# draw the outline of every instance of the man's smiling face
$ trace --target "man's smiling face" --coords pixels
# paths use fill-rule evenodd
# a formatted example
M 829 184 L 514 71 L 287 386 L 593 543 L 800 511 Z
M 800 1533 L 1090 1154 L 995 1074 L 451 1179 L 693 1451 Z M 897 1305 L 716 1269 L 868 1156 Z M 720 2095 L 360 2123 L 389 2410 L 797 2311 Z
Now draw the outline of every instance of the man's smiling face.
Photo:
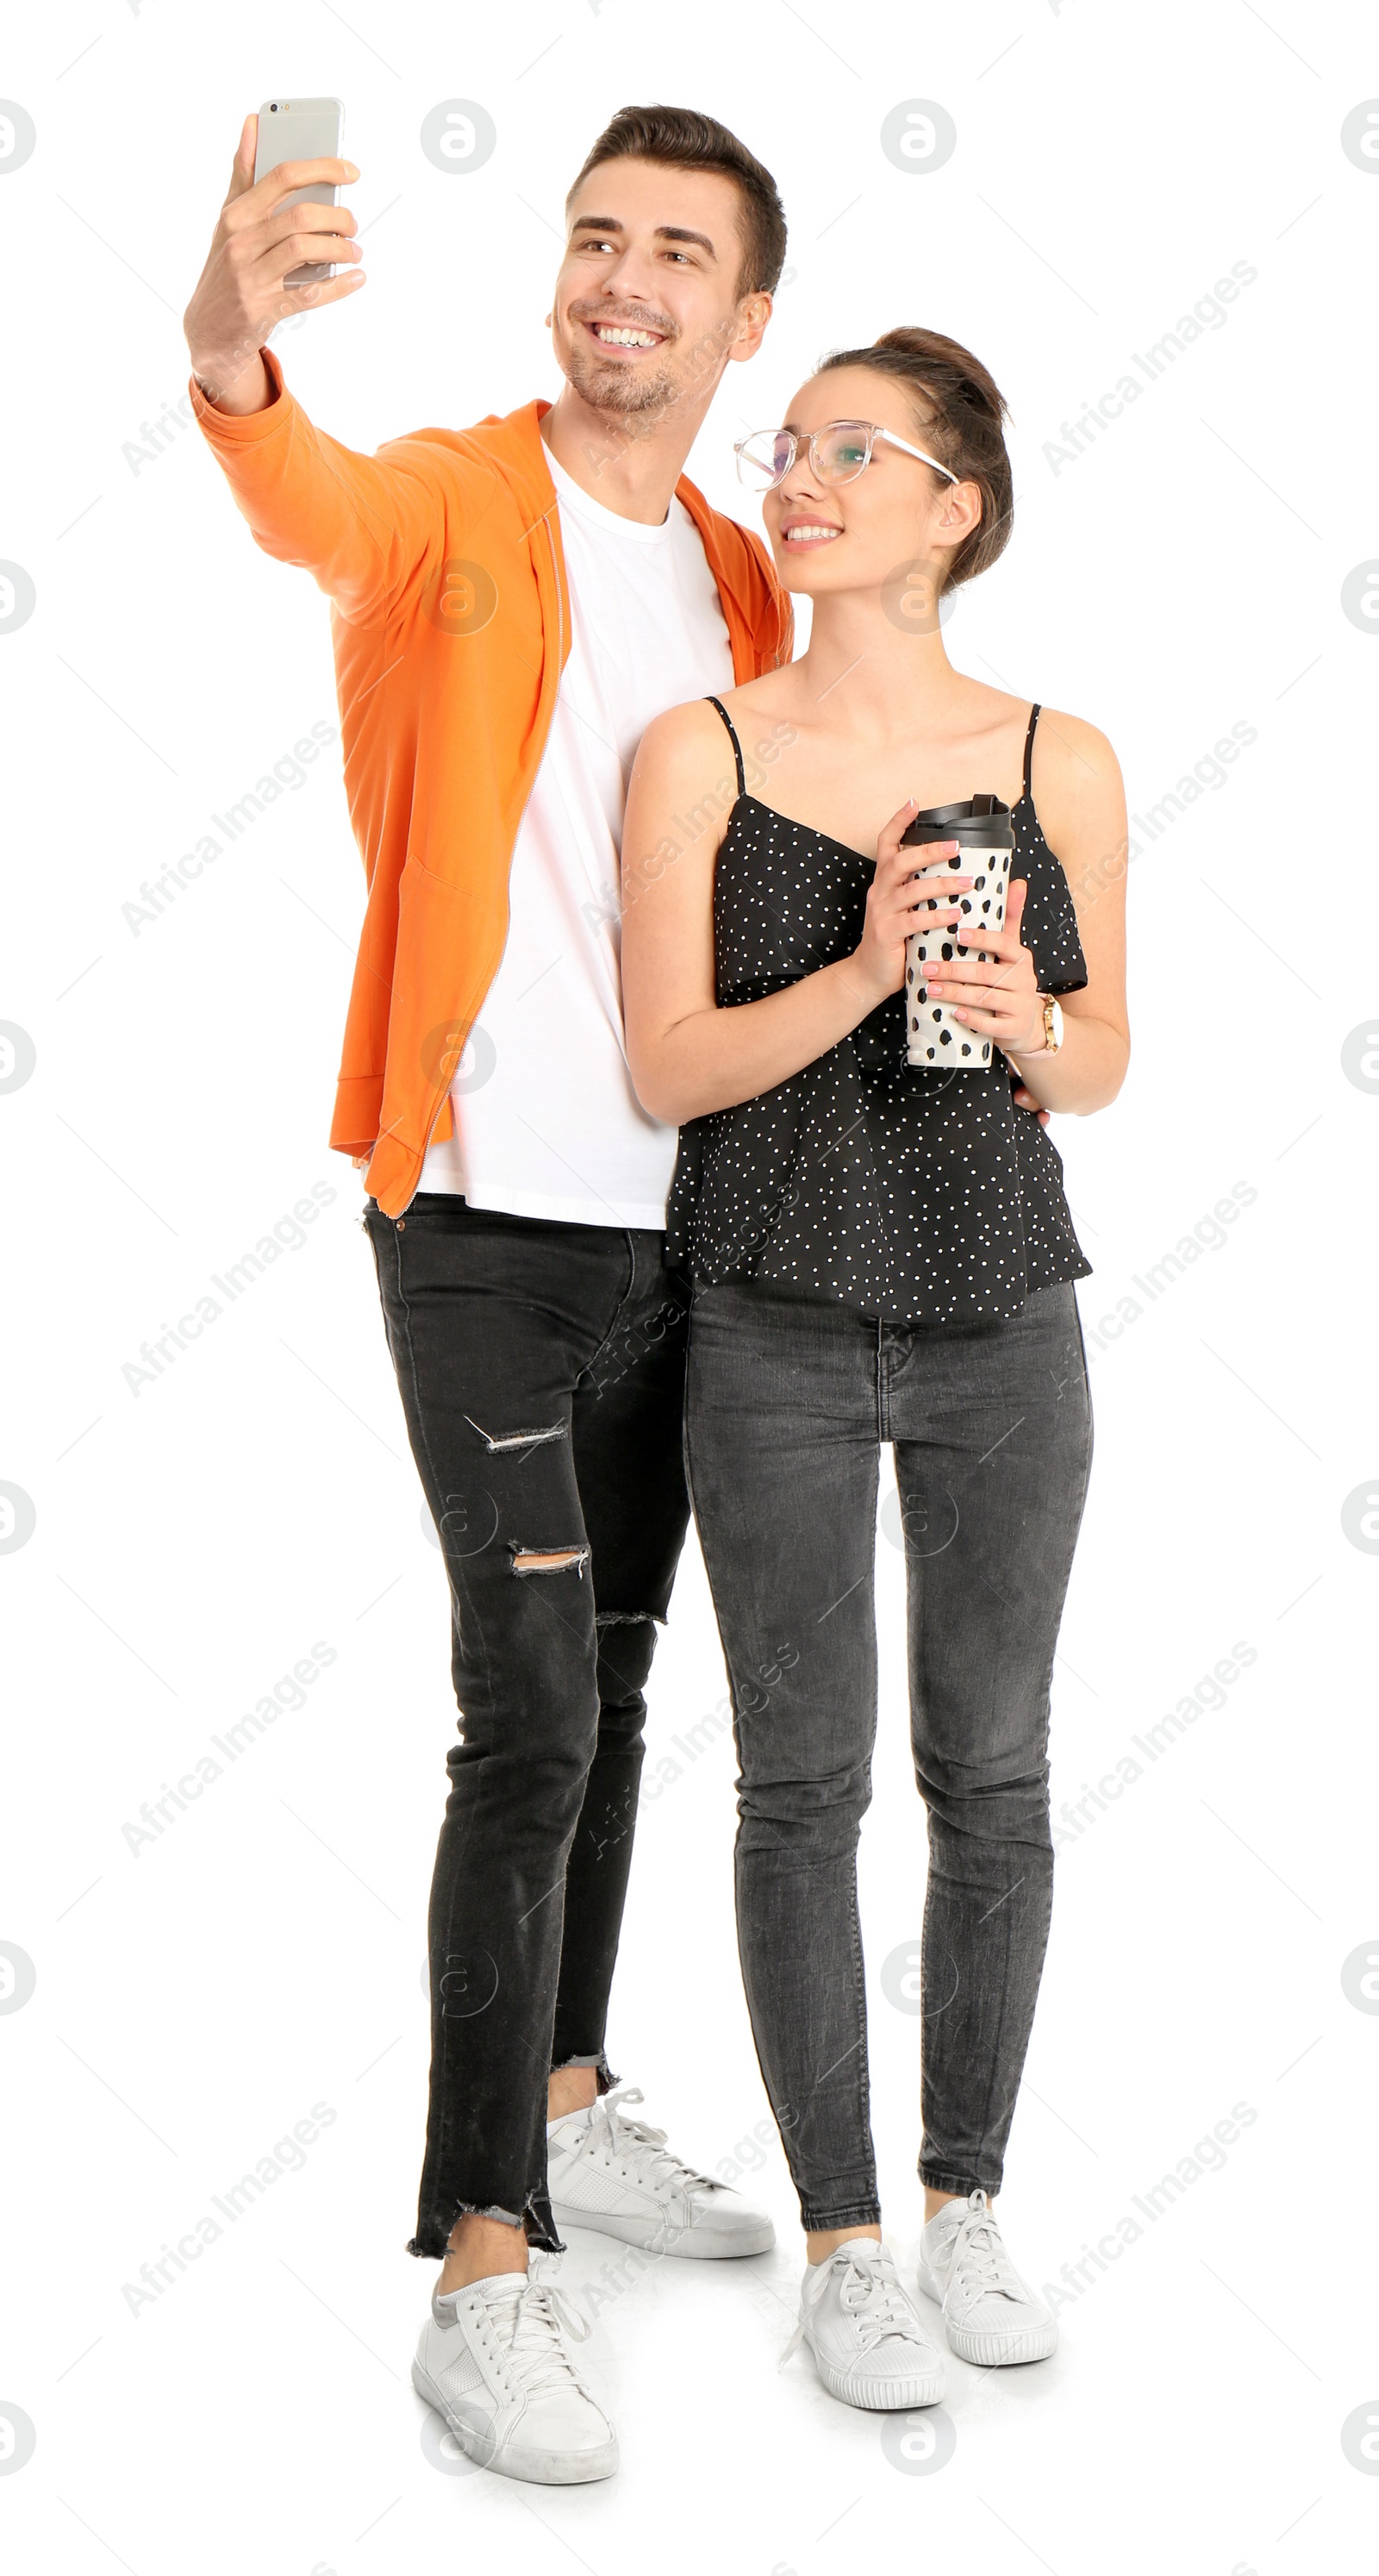
M 756 347 L 770 312 L 769 296 L 738 297 L 742 258 L 742 197 L 734 181 L 722 175 L 624 157 L 600 165 L 582 183 L 569 208 L 569 244 L 556 284 L 552 316 L 553 343 L 559 364 L 574 390 L 595 410 L 628 415 L 665 407 L 681 395 L 710 387 L 730 353 L 746 356 Z

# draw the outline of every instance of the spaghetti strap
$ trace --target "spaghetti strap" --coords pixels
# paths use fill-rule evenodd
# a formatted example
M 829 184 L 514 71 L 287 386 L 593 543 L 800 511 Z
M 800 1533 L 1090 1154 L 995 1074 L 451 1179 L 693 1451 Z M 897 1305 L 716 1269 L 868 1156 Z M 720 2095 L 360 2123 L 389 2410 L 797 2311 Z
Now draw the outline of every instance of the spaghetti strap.
M 1031 773 L 1033 742 L 1036 726 L 1041 710 L 1039 703 L 1032 704 L 1024 751 L 1023 784 L 1024 798 L 1029 799 L 1031 795 Z
M 736 764 L 737 780 L 739 796 L 746 796 L 745 770 L 738 736 L 725 708 L 717 697 L 710 695 L 706 701 L 714 706 L 726 727 L 732 742 Z

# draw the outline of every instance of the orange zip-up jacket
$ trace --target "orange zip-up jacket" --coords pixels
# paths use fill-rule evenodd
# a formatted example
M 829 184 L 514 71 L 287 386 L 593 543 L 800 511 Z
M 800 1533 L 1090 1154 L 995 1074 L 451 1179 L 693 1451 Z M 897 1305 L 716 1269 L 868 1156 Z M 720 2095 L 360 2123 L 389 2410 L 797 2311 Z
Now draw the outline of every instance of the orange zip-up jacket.
M 506 944 L 510 856 L 545 747 L 570 637 L 570 609 L 556 498 L 538 422 L 550 405 L 537 401 L 459 432 L 427 427 L 365 456 L 323 435 L 286 390 L 276 357 L 263 351 L 276 399 L 243 418 L 216 410 L 192 380 L 194 410 L 258 544 L 273 557 L 308 568 L 330 600 L 346 790 L 369 891 L 347 1019 L 330 1144 L 367 1162 L 366 1185 L 384 1211 L 400 1216 L 416 1191 L 427 1145 L 452 1133 L 449 1086 Z M 697 525 L 718 588 L 738 685 L 792 658 L 793 615 L 760 540 L 712 508 L 686 478 L 676 491 Z

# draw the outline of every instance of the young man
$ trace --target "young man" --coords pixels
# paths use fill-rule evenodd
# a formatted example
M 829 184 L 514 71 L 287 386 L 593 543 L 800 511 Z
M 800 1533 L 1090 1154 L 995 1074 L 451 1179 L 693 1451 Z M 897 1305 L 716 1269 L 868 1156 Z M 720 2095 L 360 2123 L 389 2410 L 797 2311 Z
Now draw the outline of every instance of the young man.
M 275 319 L 355 292 L 364 281 L 348 208 L 285 202 L 296 187 L 358 177 L 345 161 L 287 165 L 254 186 L 255 120 L 248 120 L 207 264 L 185 316 L 198 420 L 259 545 L 311 571 L 332 602 L 347 792 L 370 886 L 330 1141 L 367 1167 L 367 1221 L 413 1452 L 447 1560 L 461 1723 L 431 1896 L 432 2088 L 414 2254 L 445 2258 L 412 2375 L 469 2453 L 506 2474 L 558 2484 L 611 2474 L 617 2440 L 569 2355 L 565 2313 L 526 2265 L 571 2220 L 671 2254 L 720 2257 L 769 2247 L 770 2221 L 684 2163 L 622 2109 L 604 2053 L 605 2018 L 630 1858 L 648 1670 L 687 1521 L 679 1434 L 687 1292 L 660 1257 L 676 1133 L 640 1110 L 626 1070 L 620 997 L 618 880 L 625 779 L 652 716 L 789 660 L 792 618 L 760 542 L 709 508 L 680 471 L 725 366 L 756 353 L 785 255 L 785 221 L 771 176 L 711 117 L 660 107 L 622 110 L 594 146 L 568 198 L 569 237 L 549 319 L 564 390 L 461 432 L 426 429 L 364 458 L 316 431 L 261 344 Z M 286 270 L 324 259 L 340 273 L 317 289 L 284 288 Z

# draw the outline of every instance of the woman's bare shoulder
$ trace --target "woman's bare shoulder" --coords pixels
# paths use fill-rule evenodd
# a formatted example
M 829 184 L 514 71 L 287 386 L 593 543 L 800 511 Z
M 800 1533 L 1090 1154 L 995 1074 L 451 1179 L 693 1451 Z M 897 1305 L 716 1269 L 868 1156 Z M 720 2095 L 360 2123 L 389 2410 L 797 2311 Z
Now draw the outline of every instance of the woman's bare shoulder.
M 714 762 L 721 749 L 731 751 L 722 717 L 707 697 L 678 704 L 652 719 L 641 734 L 634 770 L 642 777 Z
M 1119 785 L 1121 769 L 1108 737 L 1091 722 L 1063 710 L 1042 705 L 1036 730 L 1034 756 L 1037 768 L 1052 786 L 1073 792 L 1079 787 Z
M 1125 791 L 1117 757 L 1106 735 L 1092 723 L 1057 709 L 1043 709 L 1036 729 L 1031 775 L 1033 802 L 1046 843 L 1068 870 L 1082 921 L 1082 900 L 1116 885 L 1123 895 L 1127 826 Z
M 639 744 L 629 785 L 623 837 L 622 866 L 625 908 L 666 874 L 668 862 L 693 852 L 706 863 L 713 860 L 738 796 L 737 769 L 726 727 L 709 700 L 694 700 L 668 710 L 648 724 Z M 677 868 L 672 872 L 686 894 L 698 875 Z

